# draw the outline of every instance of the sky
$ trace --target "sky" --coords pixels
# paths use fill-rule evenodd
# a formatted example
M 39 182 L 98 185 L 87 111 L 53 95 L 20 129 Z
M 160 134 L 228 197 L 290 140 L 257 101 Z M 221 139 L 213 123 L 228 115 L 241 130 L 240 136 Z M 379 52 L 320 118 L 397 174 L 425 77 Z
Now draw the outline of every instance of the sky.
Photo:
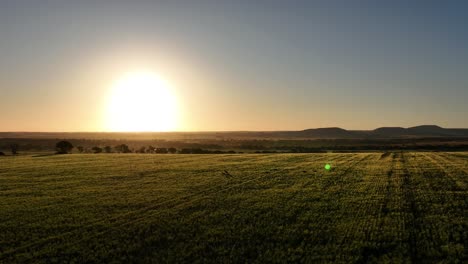
M 164 79 L 177 101 L 177 123 L 170 130 L 183 131 L 270 130 L 297 130 L 320 127 L 340 127 L 348 129 L 372 129 L 383 126 L 409 126 L 435 124 L 445 127 L 468 127 L 468 15 L 468 4 L 464 1 L 271 1 L 177 1 L 65 1 L 1 0 L 0 5 L 0 131 L 108 131 L 106 109 L 114 83 L 128 72 L 151 71 Z M 138 108 L 138 95 L 129 97 L 128 108 Z

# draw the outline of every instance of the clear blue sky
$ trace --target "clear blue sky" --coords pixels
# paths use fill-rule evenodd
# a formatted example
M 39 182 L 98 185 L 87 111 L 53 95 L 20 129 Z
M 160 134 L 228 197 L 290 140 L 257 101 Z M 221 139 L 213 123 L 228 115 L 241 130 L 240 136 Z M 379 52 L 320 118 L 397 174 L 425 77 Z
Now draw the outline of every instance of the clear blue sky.
M 338 126 L 350 129 L 367 129 L 383 126 L 410 126 L 424 124 L 436 124 L 446 127 L 468 127 L 468 5 L 466 1 L 179 1 L 37 1 L 5 0 L 0 2 L 0 131 L 102 131 L 103 113 L 109 84 L 124 73 L 138 69 L 152 69 L 174 85 L 181 107 L 177 130 L 283 130 L 330 126 Z

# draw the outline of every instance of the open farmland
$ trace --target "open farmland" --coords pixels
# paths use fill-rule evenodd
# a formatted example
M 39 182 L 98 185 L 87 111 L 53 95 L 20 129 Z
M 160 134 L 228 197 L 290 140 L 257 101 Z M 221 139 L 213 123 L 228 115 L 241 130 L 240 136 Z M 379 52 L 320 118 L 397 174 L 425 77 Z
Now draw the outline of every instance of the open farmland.
M 467 260 L 468 222 L 467 215 L 468 153 L 420 152 L 391 152 L 387 153 L 358 153 L 206 155 L 86 154 L 39 156 L 0 157 L 0 263 L 49 262 L 234 262 L 372 262 L 376 261 L 434 263 L 460 263 Z M 328 162 L 332 167 L 330 171 L 323 170 Z

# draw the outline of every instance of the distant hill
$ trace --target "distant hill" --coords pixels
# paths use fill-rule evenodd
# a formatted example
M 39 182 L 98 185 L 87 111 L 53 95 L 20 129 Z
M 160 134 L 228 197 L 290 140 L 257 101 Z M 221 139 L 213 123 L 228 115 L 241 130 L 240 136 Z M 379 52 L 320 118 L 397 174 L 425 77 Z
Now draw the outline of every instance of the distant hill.
M 380 127 L 382 128 L 378 128 L 370 132 L 374 135 L 385 136 L 398 136 L 405 135 L 407 131 L 405 128 L 399 127 Z
M 337 127 L 323 128 L 309 129 L 298 131 L 283 132 L 281 135 L 294 138 L 297 137 L 301 138 L 338 139 L 372 138 L 390 138 L 413 137 L 468 137 L 468 129 L 459 129 L 445 128 L 435 125 L 422 125 L 408 128 L 398 127 L 382 127 L 372 130 L 347 130 Z
M 294 135 L 299 137 L 314 138 L 353 138 L 358 136 L 359 135 L 355 132 L 336 127 L 329 127 L 331 128 L 326 128 L 308 129 L 300 131 L 294 132 L 290 132 Z
M 422 126 L 408 127 L 410 128 L 392 127 L 386 127 L 378 128 L 372 131 L 371 136 L 381 137 L 381 136 L 394 138 L 395 137 L 447 137 L 468 136 L 468 129 L 463 129 L 443 128 L 439 126 L 435 125 L 420 125 Z
M 420 125 L 422 126 L 417 126 L 408 128 L 407 131 L 409 134 L 416 135 L 440 135 L 438 136 L 452 135 L 454 132 L 450 129 L 445 129 L 441 127 L 434 125 Z

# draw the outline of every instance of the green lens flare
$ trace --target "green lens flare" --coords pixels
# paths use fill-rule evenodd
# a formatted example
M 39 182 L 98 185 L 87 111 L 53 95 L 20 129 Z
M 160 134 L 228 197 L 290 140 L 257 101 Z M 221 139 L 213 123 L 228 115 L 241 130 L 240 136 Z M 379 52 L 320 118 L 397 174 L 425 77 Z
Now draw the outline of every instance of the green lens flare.
M 325 167 L 326 170 L 330 170 L 331 169 L 331 165 L 330 164 L 326 164 Z

